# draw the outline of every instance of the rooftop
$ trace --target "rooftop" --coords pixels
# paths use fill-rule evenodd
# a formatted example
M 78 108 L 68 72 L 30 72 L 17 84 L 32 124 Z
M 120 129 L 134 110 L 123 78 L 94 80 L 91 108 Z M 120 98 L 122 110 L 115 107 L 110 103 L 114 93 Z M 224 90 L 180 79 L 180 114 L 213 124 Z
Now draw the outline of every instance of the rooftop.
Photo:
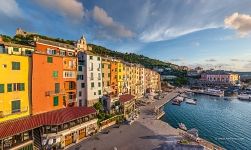
M 136 97 L 130 94 L 125 94 L 120 96 L 119 97 L 119 101 L 124 103 L 128 101 L 130 101 Z
M 7 137 L 30 130 L 44 125 L 59 125 L 88 115 L 96 113 L 95 109 L 91 107 L 68 107 L 70 108 L 66 108 L 53 111 L 36 115 L 22 118 L 5 122 L 1 123 L 0 124 L 0 139 Z

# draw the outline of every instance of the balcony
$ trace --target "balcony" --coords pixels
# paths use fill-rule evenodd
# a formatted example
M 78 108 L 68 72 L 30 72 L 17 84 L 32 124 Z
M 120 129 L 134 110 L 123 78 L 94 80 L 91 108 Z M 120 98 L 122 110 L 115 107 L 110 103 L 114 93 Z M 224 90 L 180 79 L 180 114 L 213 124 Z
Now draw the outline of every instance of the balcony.
M 47 91 L 45 92 L 45 96 L 49 96 L 62 95 L 60 94 L 64 95 L 65 94 L 65 90 L 63 89 L 59 90 L 61 91 Z

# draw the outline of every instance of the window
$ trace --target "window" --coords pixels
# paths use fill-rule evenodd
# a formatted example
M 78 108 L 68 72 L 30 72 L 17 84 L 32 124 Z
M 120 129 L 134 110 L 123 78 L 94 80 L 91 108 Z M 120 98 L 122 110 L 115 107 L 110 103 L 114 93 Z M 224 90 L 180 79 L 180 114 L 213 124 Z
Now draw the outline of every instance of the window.
M 20 84 L 19 88 L 20 87 L 19 91 L 24 91 L 25 90 L 25 86 L 24 83 L 18 83 Z
M 49 63 L 53 63 L 53 58 L 51 57 L 47 57 L 47 62 Z
M 60 91 L 60 83 L 55 83 L 55 93 L 59 93 Z
M 82 71 L 82 66 L 78 66 L 78 71 Z
M 102 73 L 102 77 L 104 77 L 104 73 Z
M 99 81 L 98 83 L 98 87 L 101 87 L 101 83 Z
M 0 93 L 4 93 L 4 84 L 0 84 Z
M 20 108 L 20 100 L 14 100 L 16 101 L 12 101 L 12 113 L 16 113 L 21 111 Z
M 53 71 L 53 77 L 56 78 L 58 77 L 58 71 Z
M 119 72 L 121 72 L 121 69 L 119 69 Z
M 82 75 L 78 75 L 77 78 L 77 80 L 83 80 L 84 76 Z
M 97 57 L 97 60 L 100 61 L 100 57 Z
M 27 55 L 31 55 L 32 53 L 32 51 L 27 49 L 25 51 L 26 56 Z
M 101 95 L 101 90 L 98 90 L 98 95 Z
M 104 68 L 104 64 L 102 64 L 102 68 Z
M 91 85 L 92 89 L 94 86 L 94 82 L 92 82 Z
M 81 83 L 81 88 L 85 88 L 85 83 Z
M 7 90 L 8 92 L 12 92 L 12 83 L 8 84 L 7 85 Z
M 19 52 L 19 48 L 14 47 L 13 50 L 15 52 Z
M 110 73 L 108 73 L 108 77 L 110 77 Z
M 108 66 L 108 69 L 110 69 L 110 63 Z
M 107 86 L 110 86 L 110 82 L 108 80 L 107 82 Z
M 94 95 L 96 95 L 96 92 L 94 92 Z
M 95 79 L 94 78 L 93 73 L 91 73 L 91 80 Z
M 79 92 L 79 96 L 82 96 L 82 92 L 80 90 Z
M 12 70 L 20 70 L 20 62 L 12 62 Z
M 58 96 L 54 96 L 53 101 L 53 106 L 58 106 Z
M 60 55 L 62 56 L 66 56 L 66 51 L 60 50 Z
M 90 56 L 89 59 L 92 60 L 93 58 L 93 56 Z
M 72 52 L 68 52 L 68 56 L 73 56 L 73 53 Z

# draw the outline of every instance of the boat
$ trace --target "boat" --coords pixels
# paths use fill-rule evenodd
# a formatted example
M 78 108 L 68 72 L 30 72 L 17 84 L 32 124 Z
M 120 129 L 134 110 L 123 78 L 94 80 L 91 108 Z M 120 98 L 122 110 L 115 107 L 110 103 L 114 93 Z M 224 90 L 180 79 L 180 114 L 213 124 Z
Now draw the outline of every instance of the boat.
M 181 123 L 177 124 L 179 125 L 179 128 L 185 131 L 187 131 L 187 129 L 185 125 L 186 124 Z
M 172 101 L 173 106 L 174 105 L 176 105 L 180 106 L 180 102 L 178 101 Z
M 186 102 L 187 104 L 191 104 L 196 105 L 196 101 L 192 99 L 188 98 L 186 98 Z
M 251 101 L 251 95 L 249 94 L 241 94 L 237 96 L 239 98 L 237 99 L 244 100 Z
M 205 91 L 205 95 L 206 94 L 213 96 L 223 97 L 224 95 L 224 91 L 213 89 L 208 89 Z

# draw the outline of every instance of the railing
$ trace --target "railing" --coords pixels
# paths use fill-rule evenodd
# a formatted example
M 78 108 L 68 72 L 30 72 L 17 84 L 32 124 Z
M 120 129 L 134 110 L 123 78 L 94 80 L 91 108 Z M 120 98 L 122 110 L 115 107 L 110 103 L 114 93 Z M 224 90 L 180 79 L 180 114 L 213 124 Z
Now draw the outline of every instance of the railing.
M 61 89 L 59 92 L 53 91 L 46 91 L 45 94 L 46 96 L 50 96 L 62 94 L 65 94 L 65 90 Z

